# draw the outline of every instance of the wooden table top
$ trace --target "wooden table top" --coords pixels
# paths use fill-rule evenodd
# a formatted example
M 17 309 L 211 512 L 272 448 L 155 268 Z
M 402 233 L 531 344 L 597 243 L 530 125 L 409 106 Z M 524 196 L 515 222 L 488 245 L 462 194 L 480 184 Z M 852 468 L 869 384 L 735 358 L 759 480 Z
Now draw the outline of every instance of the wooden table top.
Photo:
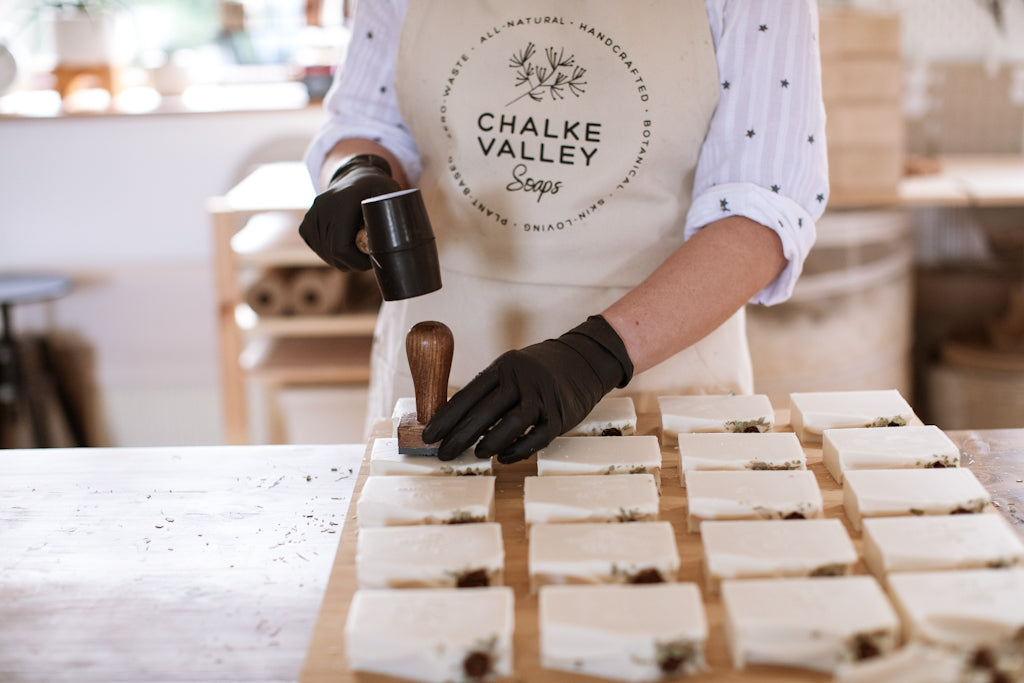
M 346 672 L 341 649 L 343 625 L 354 576 L 351 540 L 355 537 L 355 524 L 344 524 L 366 449 L 365 445 L 287 446 L 20 450 L 0 451 L 0 681 L 356 681 L 368 683 L 387 679 Z M 998 507 L 1024 537 L 1024 429 L 950 432 L 971 468 L 991 492 Z M 533 465 L 521 464 L 503 471 L 507 484 L 500 487 L 507 498 Z M 726 675 L 725 680 L 780 680 L 776 674 L 762 670 L 751 675 Z M 507 571 L 512 578 L 525 578 L 525 560 L 512 557 Z M 697 559 L 684 557 L 684 572 L 695 573 Z M 799 673 L 786 680 L 820 680 L 821 676 Z M 826 496 L 828 510 L 836 514 L 835 492 Z M 679 504 L 667 481 L 673 515 Z M 715 643 L 711 657 L 723 657 L 722 643 Z M 517 512 L 506 506 L 506 521 Z M 560 680 L 592 680 L 568 675 Z
M 338 545 L 364 446 L 288 446 L 19 450 L 0 451 L 0 681 L 293 681 L 298 679 Z
M 993 498 L 993 505 L 1009 519 L 1020 536 L 1024 539 L 1024 429 L 994 429 L 980 430 L 947 431 L 948 436 L 960 447 L 962 464 L 972 470 Z

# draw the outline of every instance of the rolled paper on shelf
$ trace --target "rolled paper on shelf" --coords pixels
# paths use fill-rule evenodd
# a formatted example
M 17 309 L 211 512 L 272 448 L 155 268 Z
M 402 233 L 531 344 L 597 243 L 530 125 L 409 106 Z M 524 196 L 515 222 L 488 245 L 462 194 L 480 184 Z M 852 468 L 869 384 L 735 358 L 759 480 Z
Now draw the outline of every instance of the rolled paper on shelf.
M 262 272 L 245 290 L 245 301 L 258 316 L 278 316 L 288 314 L 291 309 L 291 295 L 290 272 L 285 269 L 273 269 Z
M 291 282 L 291 307 L 296 315 L 328 315 L 339 311 L 345 299 L 347 286 L 346 273 L 331 268 L 310 268 L 298 270 Z

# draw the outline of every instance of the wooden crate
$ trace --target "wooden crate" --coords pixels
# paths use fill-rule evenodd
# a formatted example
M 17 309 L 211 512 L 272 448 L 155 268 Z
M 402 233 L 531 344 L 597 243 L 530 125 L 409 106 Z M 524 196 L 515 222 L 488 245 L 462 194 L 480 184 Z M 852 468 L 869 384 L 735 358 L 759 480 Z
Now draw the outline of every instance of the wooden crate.
M 892 13 L 847 9 L 823 9 L 819 16 L 819 32 L 822 60 L 838 57 L 864 56 L 869 57 L 888 56 L 899 57 L 901 48 L 900 24 L 897 15 Z
M 898 184 L 903 174 L 906 140 L 902 101 L 903 68 L 900 51 L 900 22 L 896 14 L 845 10 L 822 11 L 820 19 L 823 97 L 828 118 L 826 131 L 830 164 L 831 208 L 860 208 L 895 204 L 898 197 Z
M 829 166 L 831 193 L 829 208 L 838 209 L 861 208 L 876 208 L 896 205 L 898 201 L 898 185 L 903 173 L 904 151 L 897 147 L 866 147 L 829 149 Z
M 827 135 L 829 147 L 841 151 L 849 149 L 868 149 L 903 150 L 905 137 L 902 107 L 898 101 L 877 100 L 864 102 L 847 102 L 831 106 L 828 110 Z
M 886 56 L 851 56 L 822 59 L 822 77 L 823 97 L 826 102 L 834 104 L 850 102 L 875 102 L 880 100 L 886 102 L 898 101 L 902 95 L 903 83 L 903 65 L 898 56 Z

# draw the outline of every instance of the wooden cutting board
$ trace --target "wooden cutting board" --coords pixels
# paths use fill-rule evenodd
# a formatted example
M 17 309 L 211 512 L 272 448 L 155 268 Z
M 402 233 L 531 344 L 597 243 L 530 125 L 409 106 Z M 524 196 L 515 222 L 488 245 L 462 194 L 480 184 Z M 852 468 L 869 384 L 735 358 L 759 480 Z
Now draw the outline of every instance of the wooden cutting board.
M 516 598 L 516 619 L 514 639 L 515 674 L 510 680 L 528 683 L 598 683 L 606 679 L 540 668 L 537 598 L 529 593 L 527 557 L 527 529 L 524 521 L 523 482 L 525 477 L 536 474 L 535 458 L 509 466 L 496 465 L 496 520 L 502 524 L 506 556 L 505 582 L 514 589 Z M 382 683 L 400 680 L 384 676 L 352 672 L 347 667 L 344 649 L 344 626 L 351 598 L 357 586 L 355 560 L 358 525 L 355 504 L 369 471 L 369 451 L 368 445 L 350 505 L 337 554 L 301 678 L 302 683 Z M 832 680 L 830 675 L 790 668 L 754 666 L 741 670 L 733 670 L 724 631 L 724 613 L 720 598 L 704 593 L 710 633 L 705 652 L 710 670 L 681 680 L 691 681 L 760 682 L 773 683 Z M 696 582 L 703 589 L 700 535 L 686 532 L 686 498 L 679 479 L 679 458 L 677 448 L 663 448 L 662 492 L 660 519 L 673 522 L 681 558 L 680 581 Z M 862 549 L 861 535 L 853 530 L 842 508 L 842 490 L 823 467 L 821 447 L 805 447 L 809 468 L 815 475 L 823 496 L 825 516 L 841 518 L 859 553 Z M 975 433 L 972 455 L 966 461 L 984 483 L 991 483 L 1000 478 L 986 471 L 984 449 Z M 657 416 L 640 416 L 637 433 L 658 435 L 659 431 Z M 775 431 L 789 431 L 788 412 L 779 411 Z M 374 436 L 390 436 L 391 424 L 382 424 Z M 1016 448 L 1017 464 L 1024 465 L 1024 450 Z M 862 560 L 854 567 L 857 574 L 868 574 Z M 1024 440 L 1024 430 L 1014 430 L 1018 447 Z

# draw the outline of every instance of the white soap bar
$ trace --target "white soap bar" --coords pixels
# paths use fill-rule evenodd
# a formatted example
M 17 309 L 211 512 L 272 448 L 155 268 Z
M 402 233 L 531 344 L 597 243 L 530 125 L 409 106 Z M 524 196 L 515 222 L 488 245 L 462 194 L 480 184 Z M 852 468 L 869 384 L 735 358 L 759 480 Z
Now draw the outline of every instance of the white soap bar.
M 703 547 L 703 564 L 706 582 L 710 592 L 717 593 L 721 580 L 732 579 L 815 576 L 835 576 L 851 574 L 859 556 L 842 523 L 838 518 L 798 520 L 774 520 L 704 521 L 700 528 Z
M 897 389 L 885 390 L 836 391 L 826 392 L 796 392 L 790 394 L 790 423 L 803 444 L 821 443 L 824 429 L 869 427 L 904 426 L 910 424 L 915 417 L 911 408 Z
M 357 538 L 356 568 L 359 588 L 408 588 L 473 587 L 503 585 L 504 549 L 500 523 L 480 523 L 472 524 L 381 527 L 361 528 Z
M 398 450 L 398 438 L 375 438 L 370 457 L 370 475 L 414 475 L 437 476 L 452 475 L 456 476 L 489 475 L 493 474 L 491 458 L 483 459 L 477 458 L 471 448 L 450 461 L 443 461 L 432 455 L 414 455 L 400 454 Z
M 704 608 L 698 587 L 690 582 L 664 584 L 579 586 L 543 586 L 538 595 L 541 664 L 544 668 L 627 681 L 661 681 L 667 677 L 693 673 L 705 669 L 704 648 L 708 630 Z
M 660 445 L 654 435 L 635 435 L 631 436 L 596 438 L 558 437 L 537 453 L 537 472 L 538 476 L 561 475 L 591 475 L 648 473 L 653 475 L 660 488 L 660 475 L 662 462 Z
M 867 568 L 883 582 L 888 573 L 974 568 L 1002 568 L 1024 563 L 1024 545 L 1003 515 L 994 513 L 933 516 L 885 517 L 863 519 L 864 558 Z
M 1002 569 L 979 569 L 926 572 L 895 573 L 889 575 L 889 590 L 903 620 L 906 640 L 962 648 L 1000 645 L 1024 633 L 1024 568 Z
M 569 524 L 534 524 L 529 529 L 528 563 L 531 591 L 536 591 L 541 585 L 552 584 L 647 583 L 676 581 L 680 562 L 673 527 L 669 521 L 653 521 L 628 524 L 587 523 Z
M 525 517 L 527 524 L 585 522 L 628 522 L 657 520 L 659 512 L 659 495 L 654 476 L 646 473 L 603 476 L 527 476 L 524 480 L 524 499 Z
M 735 668 L 742 669 L 748 664 L 782 665 L 831 672 L 842 662 L 864 659 L 894 650 L 899 633 L 898 617 L 878 584 L 871 576 L 844 576 L 821 578 L 753 579 L 724 581 L 722 587 L 726 634 Z
M 403 416 L 417 412 L 416 405 L 414 397 L 401 397 L 396 400 L 392 415 L 392 432 L 391 436 L 397 438 L 398 432 L 398 426 Z
M 349 609 L 345 630 L 345 647 L 349 668 L 354 671 L 370 672 L 430 683 L 492 680 L 511 675 L 513 666 L 514 596 L 509 586 L 471 589 L 425 589 L 397 590 L 363 589 L 355 592 Z
M 865 469 L 938 468 L 959 466 L 959 448 L 941 429 L 934 425 L 921 426 L 910 426 L 900 429 L 861 428 L 827 429 L 823 431 L 822 446 L 823 462 L 835 481 L 842 485 L 845 470 Z
M 787 432 L 771 432 L 767 433 L 682 433 L 677 436 L 678 447 L 680 455 L 680 482 L 685 487 L 685 472 L 697 470 L 788 470 L 806 469 L 806 455 L 795 434 Z
M 823 502 L 821 492 L 811 470 L 778 471 L 696 471 L 686 472 L 688 508 L 688 531 L 698 533 L 702 521 L 720 519 L 803 519 L 823 517 Z
M 947 468 L 943 469 L 864 470 L 848 470 L 844 476 L 843 501 L 845 512 L 855 530 L 861 530 L 862 518 L 913 515 L 939 515 L 982 512 L 990 502 L 990 495 L 968 468 Z
M 696 432 L 769 432 L 774 424 L 774 410 L 767 395 L 723 395 L 690 395 L 658 397 L 663 442 L 667 445 L 675 444 L 678 434 Z
M 916 643 L 911 643 L 894 651 L 881 656 L 865 660 L 840 664 L 834 672 L 834 683 L 966 683 L 991 680 L 985 671 L 976 671 L 977 678 L 972 677 L 971 666 L 965 653 Z
M 564 436 L 626 436 L 636 434 L 637 416 L 633 399 L 625 396 L 602 398 L 587 416 L 577 425 L 566 432 Z
M 494 476 L 464 477 L 448 477 L 395 475 L 367 477 L 357 502 L 357 515 L 359 528 L 371 527 L 428 524 L 451 524 L 494 521 L 494 502 L 495 480 Z

